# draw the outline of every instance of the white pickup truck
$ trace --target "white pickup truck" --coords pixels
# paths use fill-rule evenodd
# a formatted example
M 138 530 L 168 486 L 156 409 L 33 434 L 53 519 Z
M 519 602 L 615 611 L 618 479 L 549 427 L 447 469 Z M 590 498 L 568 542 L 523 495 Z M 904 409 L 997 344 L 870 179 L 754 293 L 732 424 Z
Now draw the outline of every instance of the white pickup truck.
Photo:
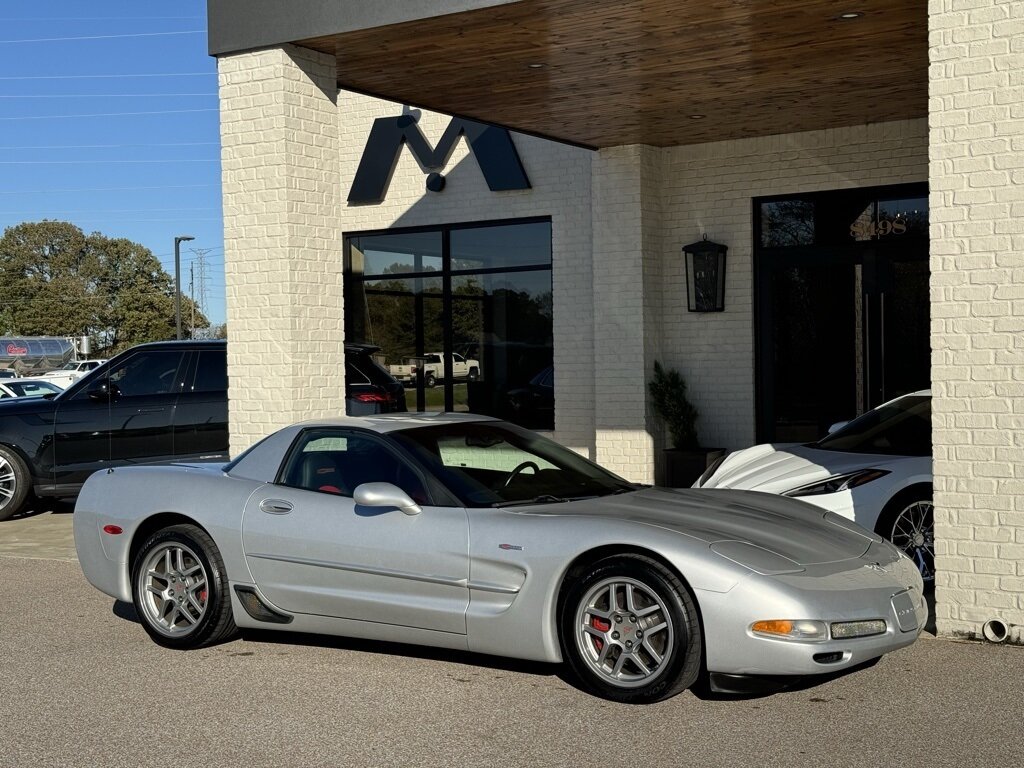
M 94 359 L 90 360 L 81 360 L 69 362 L 59 369 L 46 372 L 32 378 L 39 378 L 52 383 L 65 389 L 94 369 L 105 363 L 107 359 Z
M 408 358 L 401 364 L 389 365 L 388 369 L 392 376 L 404 384 L 415 384 L 418 372 L 422 366 L 424 383 L 426 387 L 434 387 L 436 383 L 444 378 L 444 368 L 443 357 L 441 353 L 428 353 L 422 357 Z M 480 375 L 480 366 L 478 361 L 474 359 L 468 359 L 458 354 L 452 354 L 452 367 L 453 379 L 460 380 L 476 381 Z

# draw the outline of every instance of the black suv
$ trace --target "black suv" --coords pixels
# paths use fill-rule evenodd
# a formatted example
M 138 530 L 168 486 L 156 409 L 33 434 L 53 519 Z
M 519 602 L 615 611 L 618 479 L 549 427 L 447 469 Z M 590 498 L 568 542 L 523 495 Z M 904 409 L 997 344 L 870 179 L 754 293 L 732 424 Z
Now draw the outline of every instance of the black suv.
M 18 398 L 0 402 L 0 520 L 6 520 L 26 507 L 33 493 L 39 497 L 73 498 L 93 471 L 126 464 L 180 461 L 226 461 L 228 456 L 228 423 L 226 341 L 187 341 L 144 344 L 125 351 L 52 398 Z M 405 409 L 404 389 L 388 375 L 389 382 L 378 378 L 385 371 L 369 357 L 374 348 L 346 344 L 348 362 L 346 373 L 352 384 L 346 398 L 349 413 L 374 413 Z M 376 382 L 363 382 L 361 378 L 373 374 Z

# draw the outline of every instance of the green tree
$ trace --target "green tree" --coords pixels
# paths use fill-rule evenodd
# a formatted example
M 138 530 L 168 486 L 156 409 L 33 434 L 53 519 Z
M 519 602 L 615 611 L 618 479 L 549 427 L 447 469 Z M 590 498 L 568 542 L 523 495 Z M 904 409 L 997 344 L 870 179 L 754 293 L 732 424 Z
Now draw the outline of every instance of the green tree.
M 175 338 L 174 282 L 148 248 L 122 238 L 109 238 L 99 233 L 86 234 L 69 222 L 48 221 L 28 222 L 6 229 L 0 241 L 0 320 L 5 332 L 20 335 L 93 336 L 100 354 L 110 354 L 142 342 Z M 193 308 L 191 299 L 182 297 L 182 318 L 191 319 Z M 196 311 L 196 327 L 208 327 L 208 320 Z

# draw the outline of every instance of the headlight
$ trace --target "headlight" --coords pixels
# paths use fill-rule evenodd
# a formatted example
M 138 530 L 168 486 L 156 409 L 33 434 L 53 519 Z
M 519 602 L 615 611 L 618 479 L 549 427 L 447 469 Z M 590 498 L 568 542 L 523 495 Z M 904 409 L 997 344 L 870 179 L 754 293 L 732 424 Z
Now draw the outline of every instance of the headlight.
M 712 477 L 723 462 L 727 456 L 725 454 L 717 459 L 704 471 L 695 484 L 694 487 L 700 488 L 703 487 L 704 483 Z
M 864 469 L 855 472 L 834 476 L 825 480 L 793 489 L 782 494 L 788 497 L 799 497 L 826 494 L 850 490 L 890 474 L 888 470 L 874 469 Z
M 781 639 L 804 641 L 822 641 L 828 639 L 828 630 L 825 622 L 810 620 L 775 620 L 756 621 L 750 628 L 754 634 Z

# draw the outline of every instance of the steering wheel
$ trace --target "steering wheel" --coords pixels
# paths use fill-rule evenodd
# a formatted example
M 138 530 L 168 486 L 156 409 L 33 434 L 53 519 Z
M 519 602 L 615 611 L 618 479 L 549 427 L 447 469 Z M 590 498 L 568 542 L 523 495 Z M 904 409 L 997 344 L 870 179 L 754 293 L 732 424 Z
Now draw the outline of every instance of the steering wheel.
M 535 473 L 539 473 L 540 469 L 538 465 L 534 462 L 529 460 L 521 463 L 514 468 L 510 473 L 503 486 L 503 487 L 507 488 L 516 476 L 528 467 L 532 467 Z

